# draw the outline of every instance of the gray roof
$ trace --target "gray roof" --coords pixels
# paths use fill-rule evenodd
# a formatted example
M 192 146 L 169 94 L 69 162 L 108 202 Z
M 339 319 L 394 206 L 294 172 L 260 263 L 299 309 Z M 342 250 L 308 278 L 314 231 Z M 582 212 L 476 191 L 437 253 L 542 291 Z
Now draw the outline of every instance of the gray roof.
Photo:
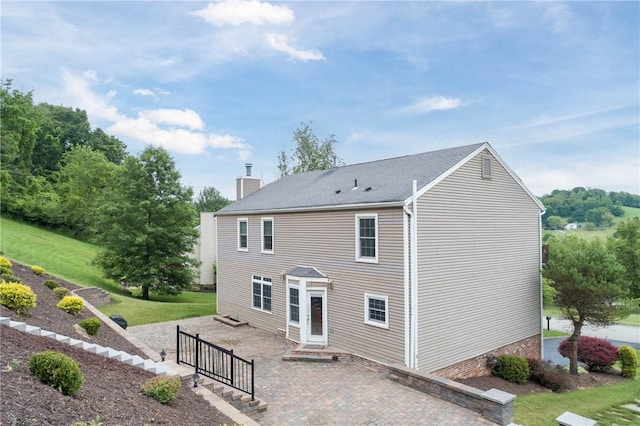
M 418 154 L 338 167 L 320 171 L 315 171 L 285 176 L 269 184 L 252 194 L 220 210 L 216 214 L 220 215 L 246 212 L 295 209 L 310 209 L 323 207 L 401 202 L 412 196 L 412 181 L 417 180 L 418 189 L 424 187 L 450 169 L 486 143 L 470 145 Z M 357 188 L 353 189 L 356 182 Z
M 314 268 L 308 267 L 296 266 L 285 273 L 288 275 L 305 278 L 327 278 L 327 277 Z

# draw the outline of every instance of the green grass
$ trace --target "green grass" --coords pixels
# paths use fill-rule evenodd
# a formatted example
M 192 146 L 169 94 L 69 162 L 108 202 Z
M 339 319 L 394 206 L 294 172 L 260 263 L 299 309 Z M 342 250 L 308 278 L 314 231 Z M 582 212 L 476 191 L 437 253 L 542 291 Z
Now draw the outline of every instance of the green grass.
M 632 314 L 625 318 L 616 322 L 616 324 L 640 327 L 640 314 Z M 550 316 L 556 318 L 562 318 L 562 314 L 559 308 L 555 307 L 545 307 L 543 311 L 543 316 Z
M 567 333 L 559 331 L 552 330 L 548 330 L 544 329 L 543 332 L 543 338 L 565 337 L 570 336 Z
M 99 287 L 109 292 L 113 300 L 112 304 L 98 308 L 107 315 L 118 314 L 124 317 L 130 326 L 216 314 L 217 308 L 215 293 L 193 292 L 185 292 L 178 296 L 163 296 L 151 294 L 152 301 L 145 301 L 136 296 L 127 296 L 115 281 L 104 278 L 100 269 L 91 263 L 99 250 L 98 246 L 82 242 L 59 234 L 5 218 L 0 218 L 0 251 L 11 260 L 30 266 L 35 264 L 41 266 L 50 274 L 83 287 Z

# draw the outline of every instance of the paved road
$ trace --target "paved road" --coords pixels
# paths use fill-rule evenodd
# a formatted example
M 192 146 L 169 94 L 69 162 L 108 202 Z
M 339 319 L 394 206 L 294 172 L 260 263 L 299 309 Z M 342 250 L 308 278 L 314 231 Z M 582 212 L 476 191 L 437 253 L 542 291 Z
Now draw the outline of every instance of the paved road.
M 209 316 L 149 325 L 130 327 L 126 330 L 158 352 L 164 348 L 169 358 L 175 360 L 176 325 L 180 324 L 181 329 L 191 334 L 199 333 L 201 338 L 230 349 L 245 359 L 254 359 L 256 364 L 256 395 L 268 403 L 269 407 L 260 423 L 266 425 L 445 425 L 455 426 L 496 425 L 478 414 L 453 404 L 390 381 L 385 373 L 351 362 L 344 362 L 325 364 L 281 361 L 281 356 L 290 349 L 283 340 L 270 333 L 246 326 L 234 328 L 221 324 Z

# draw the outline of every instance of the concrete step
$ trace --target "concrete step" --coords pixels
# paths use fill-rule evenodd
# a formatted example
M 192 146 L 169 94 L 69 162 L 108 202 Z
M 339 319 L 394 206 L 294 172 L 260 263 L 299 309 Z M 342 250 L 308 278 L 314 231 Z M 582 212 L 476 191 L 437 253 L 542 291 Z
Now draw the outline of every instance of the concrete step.
M 297 354 L 293 351 L 291 354 L 282 356 L 282 361 L 294 361 L 311 362 L 315 362 L 328 363 L 335 362 L 333 356 L 334 355 L 310 354 Z

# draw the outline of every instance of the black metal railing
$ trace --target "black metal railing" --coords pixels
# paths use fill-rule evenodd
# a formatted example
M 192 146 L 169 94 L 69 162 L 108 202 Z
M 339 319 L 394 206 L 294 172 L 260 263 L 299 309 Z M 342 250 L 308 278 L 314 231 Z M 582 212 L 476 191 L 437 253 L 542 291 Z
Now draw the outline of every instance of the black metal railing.
M 194 367 L 197 373 L 208 377 L 251 395 L 251 399 L 255 401 L 254 386 L 254 360 L 248 361 L 234 354 L 232 350 L 226 349 L 199 338 L 199 334 L 193 335 L 180 330 L 179 324 L 177 330 L 177 364 L 182 363 Z

